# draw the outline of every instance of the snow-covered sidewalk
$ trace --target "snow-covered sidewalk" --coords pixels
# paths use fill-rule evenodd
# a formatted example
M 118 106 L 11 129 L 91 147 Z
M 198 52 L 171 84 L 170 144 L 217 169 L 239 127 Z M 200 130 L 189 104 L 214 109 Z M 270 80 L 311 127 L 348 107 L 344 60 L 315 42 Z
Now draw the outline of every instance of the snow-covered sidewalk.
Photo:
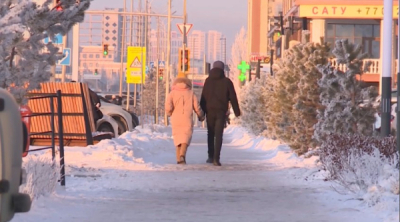
M 252 138 L 239 128 L 230 127 L 226 130 L 221 158 L 222 167 L 216 167 L 205 163 L 207 154 L 205 129 L 196 129 L 192 143 L 187 156 L 188 165 L 176 165 L 174 149 L 169 128 L 159 127 L 150 131 L 127 133 L 117 139 L 102 142 L 97 145 L 84 148 L 66 148 L 67 173 L 65 189 L 59 187 L 55 193 L 35 200 L 30 213 L 16 215 L 13 221 L 53 221 L 61 222 L 108 221 L 202 221 L 269 221 L 308 221 L 377 222 L 385 221 L 385 216 L 365 207 L 364 203 L 349 196 L 342 196 L 332 190 L 331 183 L 322 181 L 315 172 L 313 159 L 303 160 L 292 154 L 288 148 L 273 141 L 260 138 Z

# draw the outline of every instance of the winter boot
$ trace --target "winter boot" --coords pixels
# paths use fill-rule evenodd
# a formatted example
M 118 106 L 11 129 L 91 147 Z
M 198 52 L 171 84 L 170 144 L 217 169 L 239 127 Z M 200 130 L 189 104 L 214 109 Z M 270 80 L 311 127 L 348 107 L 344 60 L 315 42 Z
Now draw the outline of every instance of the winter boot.
M 181 149 L 181 145 L 180 145 L 176 147 L 176 157 L 177 163 L 178 165 L 180 161 Z
M 181 156 L 180 158 L 180 162 L 179 160 L 178 164 L 186 164 L 185 156 Z
M 214 160 L 213 163 L 214 166 L 221 166 L 221 164 L 219 160 Z
M 213 157 L 210 157 L 210 155 L 206 161 L 206 163 L 213 163 Z

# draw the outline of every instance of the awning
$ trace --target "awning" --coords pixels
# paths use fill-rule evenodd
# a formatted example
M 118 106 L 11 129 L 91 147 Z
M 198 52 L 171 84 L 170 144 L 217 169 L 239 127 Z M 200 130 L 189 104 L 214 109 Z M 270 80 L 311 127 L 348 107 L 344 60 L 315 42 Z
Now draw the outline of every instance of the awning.
M 286 19 L 294 13 L 297 12 L 299 6 L 297 5 L 293 6 L 285 15 L 284 14 L 283 21 L 288 20 Z M 272 37 L 273 34 L 278 27 L 273 27 L 268 33 L 268 37 Z

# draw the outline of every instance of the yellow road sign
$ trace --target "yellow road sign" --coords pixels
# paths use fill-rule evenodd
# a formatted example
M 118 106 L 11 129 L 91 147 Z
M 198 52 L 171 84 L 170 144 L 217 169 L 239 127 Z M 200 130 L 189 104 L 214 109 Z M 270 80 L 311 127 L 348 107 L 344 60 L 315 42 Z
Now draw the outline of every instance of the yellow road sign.
M 145 71 L 146 57 L 146 48 L 144 47 L 138 47 L 128 46 L 127 51 L 127 62 L 126 77 L 126 81 L 127 83 L 140 84 L 142 83 L 142 79 L 143 77 L 143 82 L 145 81 L 145 77 L 146 69 Z

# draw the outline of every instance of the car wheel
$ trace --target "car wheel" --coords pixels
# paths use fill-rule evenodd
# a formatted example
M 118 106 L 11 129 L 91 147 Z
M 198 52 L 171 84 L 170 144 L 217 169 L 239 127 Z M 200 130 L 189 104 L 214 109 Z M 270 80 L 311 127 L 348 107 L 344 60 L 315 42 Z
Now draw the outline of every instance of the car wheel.
M 112 116 L 113 119 L 117 122 L 118 126 L 118 135 L 121 135 L 127 131 L 128 131 L 128 127 L 126 123 L 124 118 L 120 116 Z
M 112 126 L 110 125 L 112 124 L 107 123 L 103 123 L 98 127 L 98 131 L 101 132 L 108 132 L 115 133 Z
M 139 124 L 139 119 L 135 114 L 131 113 L 132 118 L 133 128 L 137 127 Z
M 118 125 L 118 135 L 121 135 L 127 131 L 125 124 L 120 121 L 121 120 L 116 120 L 116 121 Z

